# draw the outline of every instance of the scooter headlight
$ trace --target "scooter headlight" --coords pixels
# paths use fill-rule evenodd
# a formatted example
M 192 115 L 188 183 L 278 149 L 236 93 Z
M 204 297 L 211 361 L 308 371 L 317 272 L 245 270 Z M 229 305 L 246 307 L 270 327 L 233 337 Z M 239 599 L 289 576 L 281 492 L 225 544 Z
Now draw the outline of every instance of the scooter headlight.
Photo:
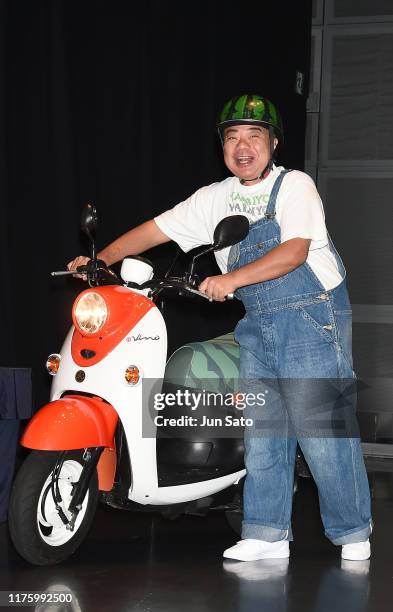
M 87 292 L 77 303 L 74 312 L 74 319 L 81 332 L 93 334 L 99 331 L 104 325 L 108 316 L 108 309 L 104 298 L 99 294 L 95 292 Z

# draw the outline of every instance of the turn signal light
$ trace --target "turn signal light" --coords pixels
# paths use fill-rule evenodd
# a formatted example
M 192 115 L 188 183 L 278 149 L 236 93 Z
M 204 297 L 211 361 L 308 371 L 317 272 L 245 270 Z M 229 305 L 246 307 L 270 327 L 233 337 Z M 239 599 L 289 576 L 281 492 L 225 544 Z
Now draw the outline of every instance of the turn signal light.
M 125 374 L 125 379 L 127 383 L 131 385 L 137 385 L 140 379 L 140 374 L 138 366 L 132 365 L 126 369 Z
M 47 359 L 46 364 L 46 368 L 49 374 L 53 376 L 55 376 L 56 375 L 58 371 L 60 366 L 61 356 L 58 354 L 51 354 Z

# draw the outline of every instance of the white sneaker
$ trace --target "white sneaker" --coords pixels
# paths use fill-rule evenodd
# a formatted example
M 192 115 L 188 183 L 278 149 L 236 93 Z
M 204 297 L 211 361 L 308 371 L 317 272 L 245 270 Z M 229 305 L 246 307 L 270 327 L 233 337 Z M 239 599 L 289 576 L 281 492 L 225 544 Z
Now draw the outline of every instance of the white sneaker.
M 282 558 L 288 558 L 290 553 L 289 550 L 289 541 L 285 540 L 273 542 L 269 542 L 255 539 L 244 539 L 237 542 L 237 544 L 225 550 L 223 554 L 225 558 L 233 559 L 243 561 L 254 561 L 269 558 L 273 559 Z
M 342 546 L 342 551 L 341 555 L 342 559 L 352 560 L 357 561 L 363 561 L 369 559 L 371 552 L 370 544 L 369 540 L 360 542 L 347 544 Z

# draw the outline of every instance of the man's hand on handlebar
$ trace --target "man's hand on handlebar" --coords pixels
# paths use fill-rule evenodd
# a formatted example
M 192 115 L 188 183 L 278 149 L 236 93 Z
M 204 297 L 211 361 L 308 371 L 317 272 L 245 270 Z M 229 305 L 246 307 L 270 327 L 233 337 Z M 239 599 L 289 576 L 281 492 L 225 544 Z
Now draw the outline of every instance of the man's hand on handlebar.
M 86 265 L 90 259 L 89 257 L 83 256 L 78 256 L 67 264 L 67 269 L 71 271 L 76 270 L 78 266 Z M 80 275 L 82 274 L 75 274 L 74 277 L 83 279 L 85 281 L 87 280 L 87 276 L 86 274 Z
M 223 301 L 238 288 L 232 273 L 228 273 L 220 275 L 205 278 L 203 282 L 199 285 L 198 289 L 207 295 L 212 299 L 216 301 Z

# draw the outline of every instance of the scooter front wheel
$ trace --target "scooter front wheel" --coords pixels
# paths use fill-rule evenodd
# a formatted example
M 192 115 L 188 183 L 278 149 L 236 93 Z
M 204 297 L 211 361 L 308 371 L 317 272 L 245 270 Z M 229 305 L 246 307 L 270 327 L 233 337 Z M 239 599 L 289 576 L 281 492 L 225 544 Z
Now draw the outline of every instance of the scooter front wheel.
M 97 473 L 95 469 L 78 515 L 74 518 L 69 508 L 75 485 L 79 480 L 83 467 L 83 450 L 67 452 L 54 481 L 53 472 L 58 464 L 59 452 L 47 451 L 32 451 L 20 469 L 15 480 L 10 500 L 9 517 L 10 534 L 16 549 L 23 558 L 36 565 L 52 565 L 61 562 L 73 554 L 85 537 L 91 525 L 94 516 L 98 498 L 98 484 Z

